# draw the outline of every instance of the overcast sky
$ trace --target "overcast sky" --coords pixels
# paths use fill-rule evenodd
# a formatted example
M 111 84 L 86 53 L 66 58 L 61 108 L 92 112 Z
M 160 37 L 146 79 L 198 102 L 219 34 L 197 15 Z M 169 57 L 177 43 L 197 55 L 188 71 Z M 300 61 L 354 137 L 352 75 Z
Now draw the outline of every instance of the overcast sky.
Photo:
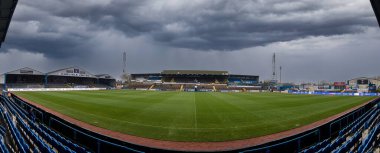
M 296 82 L 324 80 L 333 81 L 342 81 L 355 77 L 380 75 L 380 31 L 370 4 L 369 0 L 353 0 L 347 1 L 335 0 L 190 0 L 36 0 L 19 0 L 18 4 L 11 23 L 6 40 L 0 50 L 0 73 L 24 67 L 30 67 L 45 72 L 75 65 L 86 69 L 95 74 L 102 73 L 108 73 L 118 78 L 122 72 L 122 53 L 127 52 L 128 73 L 160 72 L 165 69 L 227 70 L 231 73 L 257 75 L 263 80 L 271 79 L 271 55 L 276 52 L 278 59 L 277 65 L 283 66 L 283 80 Z

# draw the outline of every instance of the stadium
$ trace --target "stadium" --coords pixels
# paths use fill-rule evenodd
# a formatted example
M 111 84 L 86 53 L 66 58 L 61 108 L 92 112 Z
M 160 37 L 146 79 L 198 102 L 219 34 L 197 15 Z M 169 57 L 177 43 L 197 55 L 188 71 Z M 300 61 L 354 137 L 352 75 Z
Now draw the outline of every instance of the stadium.
M 312 94 L 273 92 L 263 89 L 259 80 L 259 76 L 230 74 L 226 71 L 184 70 L 165 70 L 160 73 L 131 74 L 130 79 L 123 89 L 115 90 L 115 79 L 108 75 L 94 75 L 84 69 L 76 67 L 70 67 L 45 73 L 29 68 L 23 68 L 2 74 L 4 92 L 2 98 L 5 125 L 9 126 L 9 134 L 5 128 L 3 142 L 11 141 L 3 146 L 10 151 L 28 152 L 34 146 L 38 146 L 38 151 L 45 152 L 174 152 L 182 151 L 189 152 L 207 152 L 211 151 L 226 152 L 262 152 L 266 151 L 277 152 L 314 152 L 320 149 L 322 152 L 347 149 L 362 150 L 370 150 L 376 147 L 378 139 L 372 138 L 372 145 L 362 149 L 359 144 L 371 136 L 378 134 L 377 130 L 378 112 L 377 104 L 380 100 L 376 95 L 348 96 L 329 96 Z M 12 118 L 16 118 L 16 123 L 12 123 Z M 365 131 L 370 133 L 362 136 Z M 349 142 L 351 146 L 344 146 Z M 329 143 L 336 145 L 330 147 Z M 353 141 L 343 141 L 347 139 Z
M 368 152 L 380 152 L 380 94 L 375 92 L 377 87 L 375 82 L 380 82 L 378 78 L 357 78 L 343 82 L 333 83 L 334 89 L 330 89 L 328 84 L 323 84 L 311 92 L 312 84 L 304 84 L 296 90 L 294 86 L 283 89 L 277 86 L 287 86 L 273 79 L 268 82 L 262 81 L 259 75 L 243 74 L 232 74 L 225 70 L 164 70 L 159 73 L 138 73 L 126 75 L 125 82 L 120 83 L 109 74 L 94 74 L 81 67 L 74 66 L 43 72 L 27 67 L 0 74 L 0 152 L 72 153 L 137 152 L 224 152 L 282 153 L 286 152 L 319 153 L 332 152 L 336 153 L 349 152 L 359 153 Z M 3 44 L 14 11 L 18 2 L 17 0 L 1 0 L 0 37 Z M 375 13 L 379 19 L 380 1 L 371 0 Z

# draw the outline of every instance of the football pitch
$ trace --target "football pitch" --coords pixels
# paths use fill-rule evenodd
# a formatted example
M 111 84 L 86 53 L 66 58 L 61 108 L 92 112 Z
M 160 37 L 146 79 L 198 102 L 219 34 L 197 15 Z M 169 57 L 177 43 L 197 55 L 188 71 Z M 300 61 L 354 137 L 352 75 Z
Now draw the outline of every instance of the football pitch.
M 15 94 L 74 118 L 99 127 L 132 135 L 161 140 L 202 142 L 213 141 L 225 141 L 251 138 L 275 133 L 295 128 L 306 125 L 339 113 L 373 99 L 375 97 L 354 97 L 332 96 L 302 95 L 296 95 L 273 93 L 230 93 L 208 92 L 169 92 L 147 91 L 115 90 L 109 90 L 105 91 L 77 91 L 55 92 L 15 92 Z

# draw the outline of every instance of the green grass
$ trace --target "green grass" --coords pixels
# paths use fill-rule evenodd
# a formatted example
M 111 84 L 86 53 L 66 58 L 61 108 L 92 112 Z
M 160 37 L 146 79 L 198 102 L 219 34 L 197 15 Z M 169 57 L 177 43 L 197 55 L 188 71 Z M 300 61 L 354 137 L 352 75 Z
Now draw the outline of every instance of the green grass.
M 32 101 L 38 103 L 74 118 L 96 126 L 132 135 L 162 140 L 203 142 L 204 141 L 224 141 L 251 138 L 283 131 L 306 125 L 339 113 L 370 100 L 375 97 L 351 97 L 329 96 L 301 95 L 296 95 L 269 93 L 229 93 L 171 92 L 137 91 L 119 90 L 114 90 L 112 91 L 81 91 L 59 92 L 17 92 L 16 94 Z

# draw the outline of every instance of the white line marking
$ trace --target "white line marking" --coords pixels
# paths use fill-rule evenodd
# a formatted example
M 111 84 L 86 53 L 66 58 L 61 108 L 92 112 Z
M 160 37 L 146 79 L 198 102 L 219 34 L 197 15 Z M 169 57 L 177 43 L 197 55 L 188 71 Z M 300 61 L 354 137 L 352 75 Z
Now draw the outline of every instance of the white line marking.
M 195 92 L 194 94 L 194 100 L 193 98 L 194 103 L 195 113 L 194 112 L 195 124 L 195 128 L 197 129 L 198 128 L 197 125 L 197 107 L 195 97 Z

